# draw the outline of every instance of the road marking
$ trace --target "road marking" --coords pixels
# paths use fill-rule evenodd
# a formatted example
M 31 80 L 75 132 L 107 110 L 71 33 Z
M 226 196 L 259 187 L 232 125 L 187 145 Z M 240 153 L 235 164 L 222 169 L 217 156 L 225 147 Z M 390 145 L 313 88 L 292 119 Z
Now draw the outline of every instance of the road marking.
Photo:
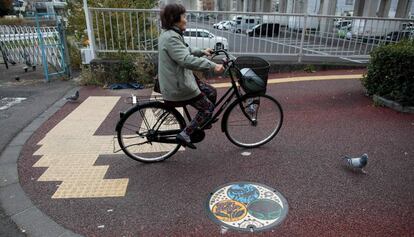
M 332 55 L 328 53 L 328 51 L 322 51 L 315 50 L 315 48 L 310 49 L 308 48 L 303 48 L 304 53 L 306 51 L 315 54 L 325 56 L 332 56 Z M 301 47 L 297 46 L 298 45 L 285 44 L 278 42 L 266 39 L 256 38 L 259 40 L 267 41 L 267 42 L 279 44 L 283 46 L 294 48 L 300 50 Z M 340 57 L 340 59 L 353 62 L 360 63 L 362 63 L 361 62 L 357 60 L 353 60 L 345 57 Z M 330 52 L 342 52 L 340 51 L 329 51 Z M 353 53 L 354 51 L 350 52 L 347 53 Z M 332 49 L 333 49 L 333 47 L 329 48 Z M 290 53 L 290 48 L 289 51 Z
M 310 48 L 313 50 L 324 50 L 329 49 L 327 50 L 336 49 L 335 47 L 319 47 L 317 48 Z
M 308 44 L 304 46 L 307 47 L 313 47 L 311 48 L 316 47 L 326 46 L 322 44 L 315 45 L 317 44 Z
M 327 50 L 329 51 L 323 50 L 322 49 L 323 52 L 328 53 L 332 53 L 333 52 L 338 54 L 343 53 L 353 53 L 356 51 L 339 51 L 331 50 L 333 51 Z
M 270 79 L 268 80 L 268 84 L 288 83 L 291 82 L 311 81 L 328 80 L 342 80 L 357 79 L 361 79 L 363 75 L 361 74 L 356 74 L 352 75 L 336 75 L 322 76 L 318 76 L 302 77 L 286 78 Z M 211 85 L 215 87 L 216 88 L 226 88 L 231 86 L 231 83 L 217 83 Z
M 280 43 L 278 42 L 265 39 L 259 39 L 261 38 L 257 39 L 260 40 L 269 42 L 279 44 L 284 46 L 291 47 L 296 49 L 300 49 L 302 48 L 294 45 Z M 315 53 L 321 55 L 328 56 L 330 55 L 322 52 L 309 49 L 303 48 L 303 51 L 307 51 Z
M 27 99 L 23 97 L 5 97 L 0 100 L 0 110 L 4 110 L 8 109 L 13 106 L 20 103 L 25 100 Z

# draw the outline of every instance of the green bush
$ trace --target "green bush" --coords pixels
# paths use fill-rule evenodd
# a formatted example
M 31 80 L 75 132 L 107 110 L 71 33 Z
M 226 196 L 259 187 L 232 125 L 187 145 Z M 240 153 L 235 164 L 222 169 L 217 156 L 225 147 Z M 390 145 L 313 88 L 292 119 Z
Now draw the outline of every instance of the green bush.
M 362 79 L 362 83 L 369 95 L 377 95 L 397 102 L 405 106 L 414 106 L 414 40 L 410 41 L 403 41 L 396 44 L 383 45 L 374 50 L 371 54 L 371 58 L 367 72 Z
M 137 82 L 141 84 L 146 85 L 153 83 L 153 78 L 155 75 L 155 66 L 147 56 L 143 54 L 128 54 L 124 52 L 120 52 L 116 54 L 107 55 L 109 59 L 99 59 L 91 62 L 90 68 L 83 68 L 81 76 L 81 85 L 87 85 L 108 86 L 113 83 L 120 83 Z
M 70 63 L 72 70 L 78 70 L 80 69 L 82 64 L 81 53 L 79 47 L 72 41 L 68 39 L 68 50 L 70 59 Z

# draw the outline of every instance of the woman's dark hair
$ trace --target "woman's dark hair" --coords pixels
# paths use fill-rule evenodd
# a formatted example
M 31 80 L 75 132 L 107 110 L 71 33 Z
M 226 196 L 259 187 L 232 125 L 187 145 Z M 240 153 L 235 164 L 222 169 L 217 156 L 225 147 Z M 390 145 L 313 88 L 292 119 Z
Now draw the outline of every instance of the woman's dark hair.
M 161 24 L 163 29 L 171 29 L 174 25 L 176 23 L 180 21 L 181 19 L 181 15 L 185 13 L 186 11 L 185 7 L 183 5 L 179 4 L 167 4 L 161 12 L 160 17 L 161 15 Z

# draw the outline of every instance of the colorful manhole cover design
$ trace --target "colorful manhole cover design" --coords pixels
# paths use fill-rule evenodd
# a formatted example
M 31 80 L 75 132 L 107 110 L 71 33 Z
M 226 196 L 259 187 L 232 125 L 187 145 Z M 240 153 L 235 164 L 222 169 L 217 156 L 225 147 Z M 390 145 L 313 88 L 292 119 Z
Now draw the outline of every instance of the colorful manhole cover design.
M 207 205 L 209 216 L 213 221 L 226 228 L 252 232 L 267 230 L 279 224 L 286 218 L 288 211 L 288 205 L 286 199 L 278 192 L 274 189 L 259 183 L 245 182 L 236 182 L 223 185 L 210 194 Z

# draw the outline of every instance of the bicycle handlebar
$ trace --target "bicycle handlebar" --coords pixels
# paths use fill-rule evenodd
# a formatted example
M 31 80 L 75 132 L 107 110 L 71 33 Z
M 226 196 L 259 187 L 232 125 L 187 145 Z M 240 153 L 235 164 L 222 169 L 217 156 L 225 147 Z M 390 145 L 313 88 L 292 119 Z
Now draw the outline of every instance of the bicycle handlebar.
M 232 61 L 230 57 L 229 53 L 228 53 L 224 50 L 217 50 L 210 53 L 213 55 L 212 58 L 212 59 L 216 56 L 220 55 L 220 53 L 224 53 L 224 54 L 226 57 L 226 59 L 223 58 L 222 61 L 223 59 L 223 64 L 227 69 L 229 65 Z
M 224 50 L 215 50 L 217 51 L 213 51 L 212 54 L 215 55 L 220 55 L 221 52 L 224 53 L 227 59 L 230 59 L 229 54 Z

